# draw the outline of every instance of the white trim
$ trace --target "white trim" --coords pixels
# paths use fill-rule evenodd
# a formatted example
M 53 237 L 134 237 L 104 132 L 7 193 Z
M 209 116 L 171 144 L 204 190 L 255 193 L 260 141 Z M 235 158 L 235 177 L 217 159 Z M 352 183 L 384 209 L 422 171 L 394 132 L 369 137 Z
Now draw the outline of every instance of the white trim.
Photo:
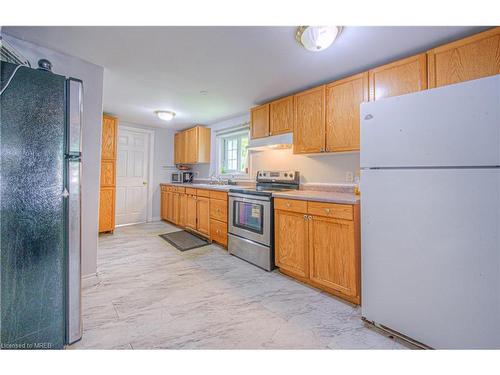
M 159 217 L 153 217 L 152 220 L 153 222 L 160 221 L 161 221 L 161 217 L 157 216 Z
M 155 131 L 153 130 L 144 129 L 140 127 L 131 126 L 127 125 L 119 125 L 119 130 L 122 129 L 134 132 L 138 132 L 148 134 L 149 161 L 148 162 L 148 175 L 147 182 L 148 180 L 147 199 L 147 209 L 146 222 L 150 222 L 154 220 L 152 219 L 153 205 L 153 193 L 154 195 L 153 187 L 154 155 L 154 149 Z

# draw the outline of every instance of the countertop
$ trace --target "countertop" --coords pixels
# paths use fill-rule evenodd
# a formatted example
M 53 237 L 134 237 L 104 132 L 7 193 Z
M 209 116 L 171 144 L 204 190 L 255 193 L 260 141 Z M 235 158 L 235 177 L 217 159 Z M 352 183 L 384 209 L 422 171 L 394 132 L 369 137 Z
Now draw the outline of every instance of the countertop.
M 183 183 L 185 184 L 177 183 L 160 183 L 160 185 L 172 186 L 176 186 L 180 187 L 189 188 L 199 189 L 210 190 L 224 191 L 228 192 L 229 190 L 230 189 L 236 187 L 233 185 L 220 185 L 214 184 L 192 183 Z
M 359 204 L 361 198 L 353 193 L 334 191 L 330 191 L 312 190 L 308 189 L 306 190 L 297 190 L 278 192 L 273 192 L 273 197 L 278 198 L 295 199 L 299 200 L 314 201 L 334 203 L 345 204 Z M 228 192 L 231 188 L 235 188 L 238 185 L 217 185 L 197 183 L 187 184 L 163 183 L 159 185 L 166 185 L 201 189 L 223 191 Z

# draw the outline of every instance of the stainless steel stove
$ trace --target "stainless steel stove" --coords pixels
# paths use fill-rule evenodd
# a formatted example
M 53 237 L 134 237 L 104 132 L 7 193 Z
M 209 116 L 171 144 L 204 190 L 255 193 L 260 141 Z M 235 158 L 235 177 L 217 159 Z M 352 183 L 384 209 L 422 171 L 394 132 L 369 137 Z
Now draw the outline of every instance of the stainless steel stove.
M 243 187 L 230 189 L 229 194 L 229 208 L 228 249 L 229 253 L 260 267 L 268 271 L 274 270 L 274 220 L 272 194 L 275 191 L 293 190 L 299 188 L 300 176 L 299 171 L 258 171 L 256 178 L 256 188 Z

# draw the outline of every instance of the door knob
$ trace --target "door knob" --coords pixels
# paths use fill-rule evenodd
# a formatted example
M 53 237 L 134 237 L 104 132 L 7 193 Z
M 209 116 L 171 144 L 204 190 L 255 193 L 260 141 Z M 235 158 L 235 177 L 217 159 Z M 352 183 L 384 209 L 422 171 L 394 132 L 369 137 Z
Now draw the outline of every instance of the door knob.
M 147 185 L 147 182 L 145 181 L 143 181 L 143 185 Z

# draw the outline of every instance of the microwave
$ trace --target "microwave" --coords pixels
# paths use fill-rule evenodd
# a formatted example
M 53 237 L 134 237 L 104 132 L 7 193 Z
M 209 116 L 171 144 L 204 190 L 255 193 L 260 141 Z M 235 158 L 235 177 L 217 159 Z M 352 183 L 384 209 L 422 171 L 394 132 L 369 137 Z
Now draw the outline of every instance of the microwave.
M 180 171 L 172 173 L 171 178 L 171 182 L 174 183 L 192 183 L 193 181 L 193 172 L 187 171 Z

